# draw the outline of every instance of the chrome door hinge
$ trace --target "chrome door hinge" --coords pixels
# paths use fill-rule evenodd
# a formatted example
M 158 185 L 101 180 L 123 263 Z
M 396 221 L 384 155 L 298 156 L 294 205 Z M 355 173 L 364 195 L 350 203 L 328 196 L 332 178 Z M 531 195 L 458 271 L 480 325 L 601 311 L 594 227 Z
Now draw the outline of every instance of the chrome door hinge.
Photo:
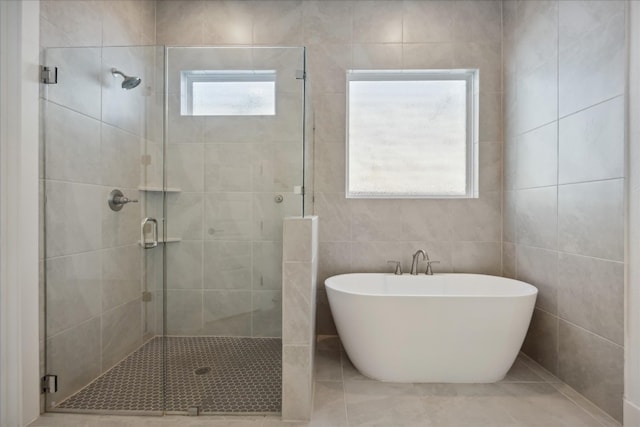
M 53 375 L 47 374 L 41 378 L 41 393 L 56 393 L 58 390 L 58 379 L 57 375 Z
M 58 72 L 57 67 L 42 66 L 40 76 L 41 83 L 48 84 L 57 84 Z
M 304 70 L 296 70 L 296 79 L 306 80 L 306 71 Z

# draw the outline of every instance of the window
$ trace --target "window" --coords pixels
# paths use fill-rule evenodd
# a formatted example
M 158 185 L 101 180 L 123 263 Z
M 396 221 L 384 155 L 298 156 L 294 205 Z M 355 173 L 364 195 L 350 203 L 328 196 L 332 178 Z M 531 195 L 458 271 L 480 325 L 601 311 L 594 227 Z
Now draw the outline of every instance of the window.
M 263 116 L 276 114 L 275 100 L 276 72 L 272 70 L 189 70 L 181 72 L 181 115 L 198 116 Z
M 348 92 L 347 159 L 347 198 L 469 198 L 478 196 L 477 185 L 478 70 L 392 70 L 386 71 L 350 70 L 347 75 Z

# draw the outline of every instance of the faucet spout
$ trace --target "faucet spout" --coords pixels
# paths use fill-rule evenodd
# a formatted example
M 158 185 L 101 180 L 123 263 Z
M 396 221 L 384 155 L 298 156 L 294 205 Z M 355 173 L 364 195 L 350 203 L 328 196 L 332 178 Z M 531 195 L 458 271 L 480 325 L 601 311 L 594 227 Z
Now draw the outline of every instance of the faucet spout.
M 410 275 L 417 275 L 418 273 L 418 269 L 419 255 L 421 254 L 423 258 L 422 257 L 423 260 L 428 259 L 424 250 L 420 249 L 413 255 L 413 258 Z

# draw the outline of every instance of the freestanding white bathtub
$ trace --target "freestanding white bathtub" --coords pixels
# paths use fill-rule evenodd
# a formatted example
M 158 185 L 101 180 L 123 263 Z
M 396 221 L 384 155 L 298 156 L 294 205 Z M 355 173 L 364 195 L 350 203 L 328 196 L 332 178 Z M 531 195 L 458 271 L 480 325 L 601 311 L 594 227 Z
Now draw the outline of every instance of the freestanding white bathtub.
M 538 291 L 534 286 L 515 280 L 492 276 L 473 274 L 402 275 L 357 273 L 334 276 L 327 279 L 325 284 L 331 309 L 340 338 L 351 361 L 362 374 L 381 381 L 400 382 L 488 383 L 501 380 L 513 364 L 522 344 L 529 325 Z

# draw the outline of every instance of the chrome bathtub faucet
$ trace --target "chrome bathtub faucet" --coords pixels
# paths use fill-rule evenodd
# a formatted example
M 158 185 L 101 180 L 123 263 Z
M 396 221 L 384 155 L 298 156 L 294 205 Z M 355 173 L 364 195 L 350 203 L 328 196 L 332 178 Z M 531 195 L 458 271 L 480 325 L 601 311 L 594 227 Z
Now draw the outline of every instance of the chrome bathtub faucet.
M 430 260 L 428 255 L 426 251 L 422 250 L 418 250 L 413 256 L 411 271 L 411 275 L 417 275 L 418 271 L 419 255 L 422 254 L 424 260 L 427 264 L 427 268 L 425 272 L 426 275 L 433 275 L 432 264 L 441 262 L 436 260 Z
M 418 270 L 419 255 L 422 254 L 423 258 L 423 260 L 427 260 L 428 258 L 425 251 L 421 249 L 420 248 L 413 256 L 413 258 L 410 275 L 416 275 L 418 274 L 417 270 Z

